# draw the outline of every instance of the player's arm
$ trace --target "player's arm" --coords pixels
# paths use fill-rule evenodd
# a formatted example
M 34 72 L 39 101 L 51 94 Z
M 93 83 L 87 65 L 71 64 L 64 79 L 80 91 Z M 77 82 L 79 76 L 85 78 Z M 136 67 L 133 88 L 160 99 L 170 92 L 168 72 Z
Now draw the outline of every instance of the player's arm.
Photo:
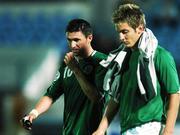
M 100 100 L 101 99 L 101 95 L 98 91 L 96 86 L 95 86 L 90 82 L 89 82 L 83 73 L 80 69 L 78 64 L 74 57 L 72 52 L 70 52 L 66 54 L 64 61 L 69 68 L 73 71 L 84 93 L 91 101 L 96 102 Z
M 167 114 L 167 118 L 165 127 L 163 133 L 163 135 L 173 135 L 173 132 L 176 121 L 179 108 L 180 98 L 180 94 L 178 93 L 174 94 L 172 94 L 171 93 L 170 98 Z
M 36 105 L 34 109 L 31 110 L 29 114 L 23 117 L 20 121 L 22 125 L 25 129 L 30 130 L 32 129 L 32 123 L 34 119 L 35 119 L 41 114 L 45 112 L 49 109 L 53 102 L 53 101 L 50 97 L 46 96 L 43 96 Z
M 49 109 L 53 102 L 52 98 L 51 98 L 47 96 L 43 96 L 36 105 L 34 109 L 28 114 L 30 122 L 33 123 L 31 122 L 35 119 L 41 114 L 45 112 Z
M 117 103 L 112 99 L 108 102 L 108 104 L 105 111 L 104 115 L 100 123 L 98 129 L 91 135 L 104 135 L 106 131 L 107 130 L 109 125 L 113 119 L 116 113 L 118 112 L 118 108 L 119 104 Z
M 158 80 L 160 83 L 162 88 L 165 88 L 167 94 L 168 93 L 169 95 L 168 100 L 167 113 L 166 124 L 163 133 L 163 135 L 172 135 L 177 117 L 180 100 L 179 87 L 179 80 L 174 59 L 171 54 L 163 50 L 163 51 L 161 50 L 157 56 L 155 62 L 156 70 L 158 78 L 159 76 Z
M 50 97 L 46 96 L 43 96 L 36 105 L 34 109 L 30 111 L 30 113 L 26 116 L 31 123 L 32 123 L 32 121 L 38 117 L 40 115 L 45 112 L 49 109 L 53 102 L 53 101 Z

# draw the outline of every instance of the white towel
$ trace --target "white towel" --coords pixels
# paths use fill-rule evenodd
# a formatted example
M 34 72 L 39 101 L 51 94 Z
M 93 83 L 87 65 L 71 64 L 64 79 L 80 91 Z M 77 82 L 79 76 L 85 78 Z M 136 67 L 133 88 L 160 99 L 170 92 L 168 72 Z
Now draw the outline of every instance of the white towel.
M 152 32 L 151 31 L 151 30 L 146 28 L 144 32 L 142 34 L 139 41 L 138 48 L 140 51 L 140 55 L 138 59 L 137 76 L 138 84 L 140 91 L 141 94 L 146 96 L 147 93 L 145 92 L 147 91 L 144 86 L 146 86 L 141 80 L 141 73 L 140 75 L 141 70 L 140 67 L 142 67 L 144 63 L 144 59 L 148 61 L 148 71 L 150 75 L 148 80 L 151 80 L 153 86 L 152 86 L 155 92 L 155 94 L 157 94 L 156 85 L 156 79 L 157 79 L 153 60 L 156 48 L 157 48 L 158 42 L 156 38 Z M 114 81 L 118 82 L 113 75 L 114 74 L 118 74 L 115 72 L 119 71 L 117 72 L 119 73 L 120 70 L 125 57 L 126 57 L 127 51 L 125 51 L 126 49 L 125 45 L 121 44 L 119 48 L 115 51 L 114 52 L 109 54 L 107 59 L 100 62 L 101 65 L 107 68 L 109 68 L 106 75 L 105 75 L 103 88 L 107 91 L 110 91 L 110 93 L 117 93 L 119 85 L 115 86 L 112 87 L 117 89 L 113 92 L 115 90 L 111 90 L 111 85 L 117 85 L 112 81 L 116 82 Z M 118 64 L 118 67 L 116 68 L 114 68 L 114 65 L 117 66 Z M 116 70 L 117 71 L 113 71 L 113 69 L 116 69 Z M 120 69 L 118 71 L 117 68 L 118 68 Z M 148 84 L 149 84 L 149 82 L 145 83 Z M 122 77 L 118 77 L 119 79 Z M 112 64 L 114 64 L 113 67 Z M 141 66 L 139 65 L 142 64 Z M 119 97 L 115 97 L 117 98 Z M 115 99 L 117 100 L 119 99 Z

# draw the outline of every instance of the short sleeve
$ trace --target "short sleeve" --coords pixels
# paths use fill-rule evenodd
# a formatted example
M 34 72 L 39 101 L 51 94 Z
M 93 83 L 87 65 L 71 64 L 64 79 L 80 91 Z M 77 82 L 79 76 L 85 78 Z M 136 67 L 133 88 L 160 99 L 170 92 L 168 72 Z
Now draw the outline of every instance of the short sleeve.
M 52 98 L 53 102 L 54 102 L 64 93 L 63 90 L 63 84 L 62 86 L 63 82 L 63 69 L 65 68 L 61 67 L 60 67 L 55 76 L 55 78 L 51 85 L 50 86 L 47 90 L 45 94 L 44 95 L 44 96 L 48 96 L 48 97 Z
M 166 92 L 171 94 L 179 92 L 179 81 L 178 74 L 176 68 L 175 62 L 171 54 L 164 49 L 162 48 L 160 49 L 159 49 L 157 53 L 155 62 L 156 70 L 158 78 L 159 81 L 163 90 L 166 90 Z

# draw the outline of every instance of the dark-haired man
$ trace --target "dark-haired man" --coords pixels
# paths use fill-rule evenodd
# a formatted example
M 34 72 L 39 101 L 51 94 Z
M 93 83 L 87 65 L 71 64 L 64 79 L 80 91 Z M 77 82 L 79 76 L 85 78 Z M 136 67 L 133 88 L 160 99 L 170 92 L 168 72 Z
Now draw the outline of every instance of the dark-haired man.
M 48 110 L 53 103 L 64 93 L 64 105 L 63 135 L 89 135 L 93 133 L 97 128 L 101 118 L 104 104 L 104 96 L 102 88 L 103 82 L 103 78 L 105 74 L 106 70 L 98 64 L 101 60 L 106 58 L 105 54 L 95 51 L 91 46 L 91 42 L 93 38 L 93 34 L 92 29 L 89 23 L 82 19 L 74 19 L 69 22 L 66 28 L 66 36 L 70 50 L 64 57 L 64 61 L 61 65 L 57 73 L 57 78 L 48 89 L 44 96 L 40 100 L 35 107 L 26 117 L 31 123 L 35 119 L 41 114 Z

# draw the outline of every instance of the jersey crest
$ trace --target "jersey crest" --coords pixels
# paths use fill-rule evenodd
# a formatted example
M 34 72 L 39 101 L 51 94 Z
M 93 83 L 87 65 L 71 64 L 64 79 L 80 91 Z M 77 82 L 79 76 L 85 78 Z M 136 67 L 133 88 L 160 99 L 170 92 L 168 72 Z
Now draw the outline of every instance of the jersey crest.
M 89 65 L 91 64 L 84 66 L 83 68 L 83 72 L 88 75 L 93 71 L 93 65 Z

